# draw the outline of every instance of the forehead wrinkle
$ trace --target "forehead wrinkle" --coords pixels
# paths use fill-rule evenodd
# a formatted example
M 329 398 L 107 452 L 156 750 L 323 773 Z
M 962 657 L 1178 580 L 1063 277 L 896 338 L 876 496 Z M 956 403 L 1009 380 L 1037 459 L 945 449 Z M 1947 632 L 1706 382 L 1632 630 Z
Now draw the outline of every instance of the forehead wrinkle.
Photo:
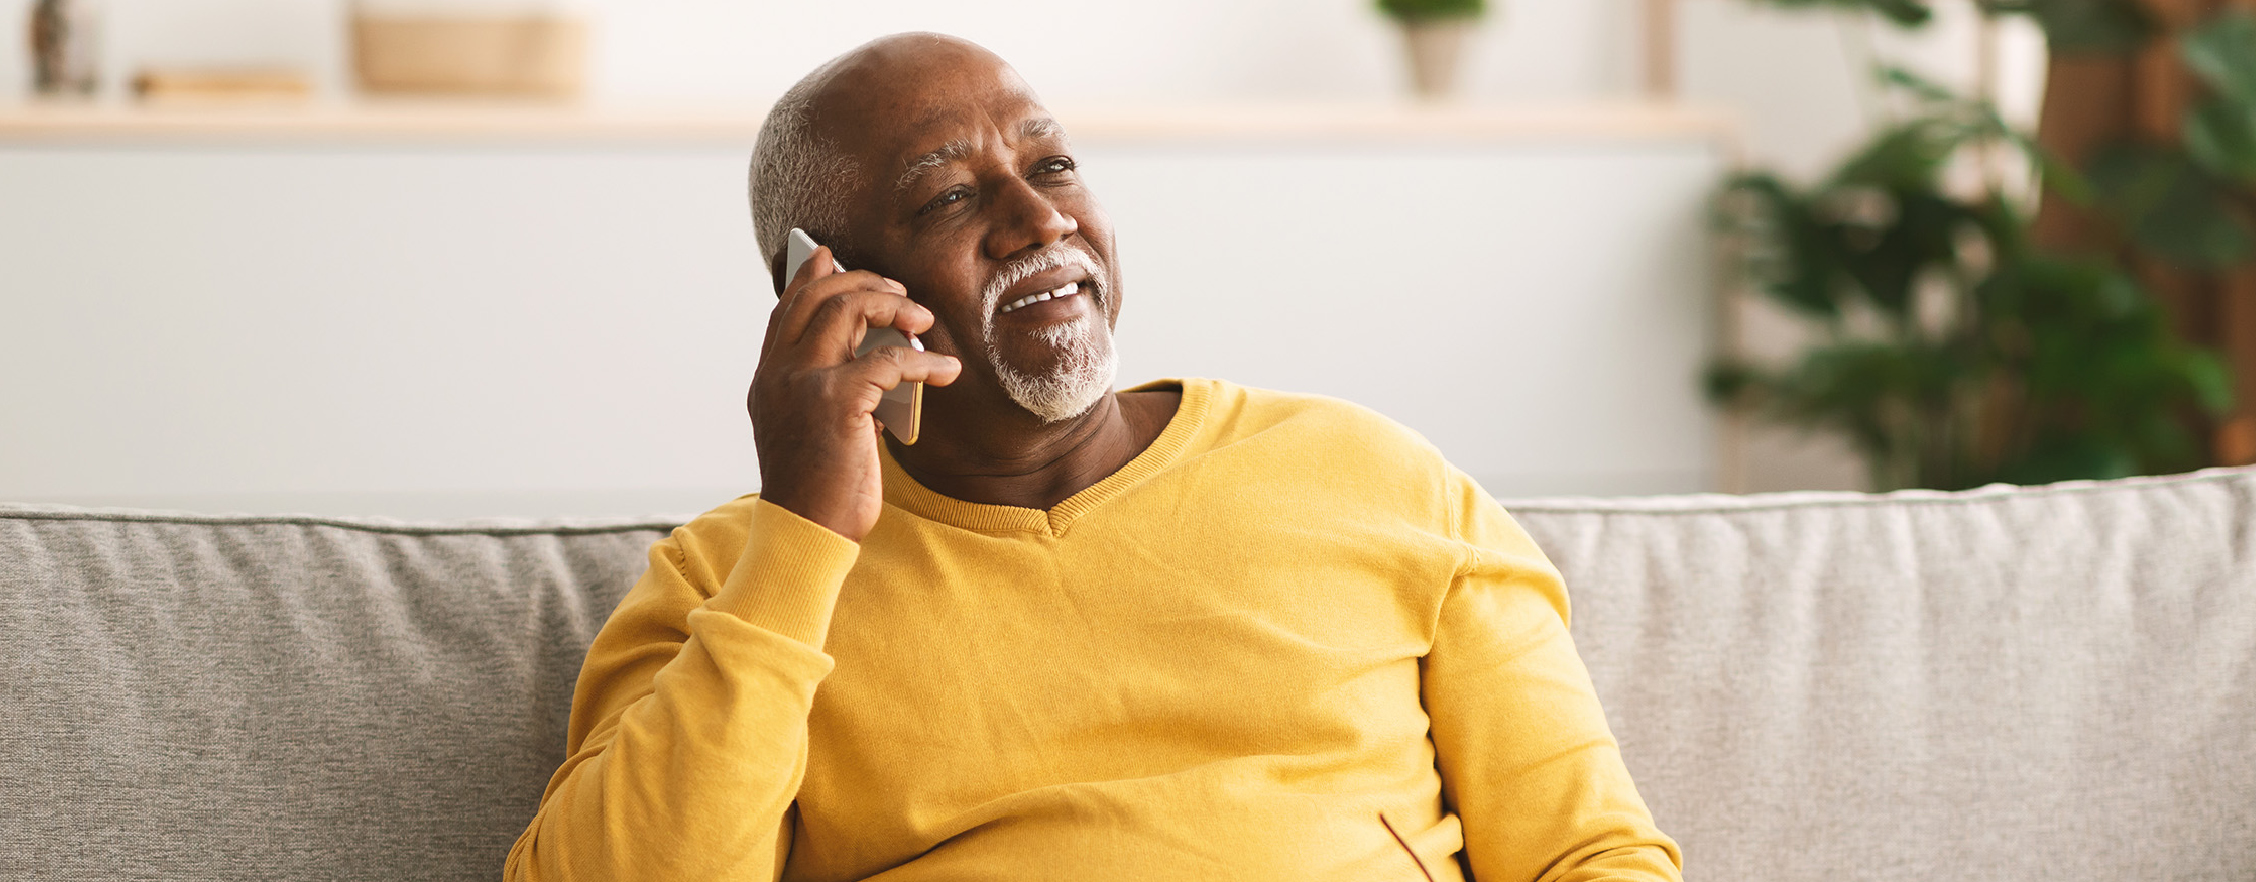
M 922 175 L 951 163 L 961 161 L 971 153 L 972 148 L 969 142 L 959 139 L 947 143 L 936 149 L 921 155 L 909 161 L 904 172 L 896 183 L 896 191 L 905 191 Z

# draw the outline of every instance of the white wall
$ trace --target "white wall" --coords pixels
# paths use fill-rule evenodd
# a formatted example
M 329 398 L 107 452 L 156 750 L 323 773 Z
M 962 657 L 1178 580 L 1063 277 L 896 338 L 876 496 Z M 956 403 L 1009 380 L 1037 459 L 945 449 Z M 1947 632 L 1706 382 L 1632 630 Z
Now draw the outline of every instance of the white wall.
M 1119 231 L 1131 291 L 1120 324 L 1123 377 L 1198 374 L 1259 386 L 1324 393 L 1369 405 L 1419 431 L 1493 493 L 1509 495 L 1688 493 L 1714 487 L 1714 424 L 1693 392 L 1710 335 L 1706 252 L 1701 231 L 1704 196 L 1723 159 L 1715 144 L 1682 138 L 1615 142 L 1541 138 L 1501 146 L 1363 145 L 1282 150 L 1246 146 L 1112 147 L 1092 151 L 1091 181 L 1107 199 Z
M 739 150 L 122 149 L 0 150 L 0 260 L 11 268 L 0 290 L 10 320 L 0 332 L 0 496 L 202 509 L 474 514 L 567 512 L 596 496 L 607 506 L 689 511 L 756 488 L 756 468 L 741 404 L 760 328 Z
M 605 102 L 740 101 L 756 105 L 814 64 L 874 35 L 906 29 L 940 29 L 980 40 L 1009 58 L 1056 104 L 1222 102 L 1266 99 L 1377 99 L 1402 91 L 1395 37 L 1366 0 L 1140 0 L 1136 2 L 1032 2 L 1028 0 L 829 0 L 810 3 L 674 0 L 381 0 L 436 6 L 569 5 L 594 19 L 590 97 Z M 1875 57 L 1897 58 L 1962 86 L 1972 80 L 1975 31 L 1970 3 L 1944 3 L 1939 23 L 1915 38 L 1829 13 L 1785 13 L 1742 0 L 1681 0 L 1680 75 L 1685 100 L 1732 109 L 1742 121 L 1741 159 L 1814 176 L 1889 116 L 1889 107 L 1875 98 L 1864 70 Z M 131 72 L 145 65 L 283 63 L 311 70 L 328 96 L 347 93 L 343 39 L 348 0 L 97 0 L 105 12 L 105 67 L 113 99 Z M 1640 80 L 1639 0 L 1496 0 L 1472 53 L 1466 88 L 1474 101 L 1569 103 L 1631 98 Z M 1853 486 L 1859 479 L 1853 462 L 1836 446 L 1765 432 L 1750 457 L 1752 487 Z M 2012 117 L 2032 122 L 2041 87 L 2042 45 L 2031 29 L 2017 26 L 2006 33 L 2001 97 Z M 1747 343 L 1758 351 L 1787 351 L 1800 339 L 1791 324 L 1759 308 L 1743 318 Z M 0 103 L 25 91 L 28 68 L 21 39 L 0 39 Z M 15 31 L 31 0 L 0 0 L 0 33 Z
M 754 253 L 741 193 L 741 147 L 649 144 L 595 148 L 521 142 L 467 147 L 0 148 L 0 305 L 0 499 L 232 510 L 431 516 L 696 511 L 758 486 L 743 400 L 771 294 Z M 1507 144 L 1082 144 L 1092 184 L 1116 216 L 1129 286 L 1121 329 L 1124 381 L 1197 374 L 1356 399 L 1422 431 L 1467 472 L 1503 494 L 1668 492 L 1709 486 L 1712 428 L 1689 388 L 1706 340 L 1698 211 L 1721 157 L 1713 143 L 1693 137 L 1595 145 L 1542 139 Z M 1416 242 L 1423 274 L 1400 277 L 1390 244 Z

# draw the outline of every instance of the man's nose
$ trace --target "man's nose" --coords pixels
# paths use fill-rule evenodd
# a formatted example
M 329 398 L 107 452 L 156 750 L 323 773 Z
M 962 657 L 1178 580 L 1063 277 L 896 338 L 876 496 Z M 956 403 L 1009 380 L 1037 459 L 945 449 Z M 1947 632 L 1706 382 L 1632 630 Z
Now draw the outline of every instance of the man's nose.
M 989 256 L 997 260 L 1008 260 L 1020 255 L 1042 250 L 1078 232 L 1078 221 L 1059 210 L 1049 196 L 1023 179 L 1013 179 L 996 196 L 1002 219 L 990 232 L 988 244 Z

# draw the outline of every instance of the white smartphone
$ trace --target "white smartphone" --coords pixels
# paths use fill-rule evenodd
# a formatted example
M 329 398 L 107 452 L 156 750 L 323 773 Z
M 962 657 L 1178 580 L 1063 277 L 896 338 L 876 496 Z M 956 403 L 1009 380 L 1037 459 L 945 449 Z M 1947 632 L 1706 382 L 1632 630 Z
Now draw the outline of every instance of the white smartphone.
M 907 382 L 885 392 L 873 414 L 885 429 L 904 445 L 913 445 L 918 439 L 924 383 Z M 873 327 L 867 329 L 855 353 L 857 359 L 882 346 L 901 346 L 920 352 L 925 349 L 915 336 L 890 327 Z M 788 233 L 786 284 L 813 255 L 818 246 L 802 229 L 794 228 Z M 834 270 L 843 272 L 845 268 L 833 260 Z

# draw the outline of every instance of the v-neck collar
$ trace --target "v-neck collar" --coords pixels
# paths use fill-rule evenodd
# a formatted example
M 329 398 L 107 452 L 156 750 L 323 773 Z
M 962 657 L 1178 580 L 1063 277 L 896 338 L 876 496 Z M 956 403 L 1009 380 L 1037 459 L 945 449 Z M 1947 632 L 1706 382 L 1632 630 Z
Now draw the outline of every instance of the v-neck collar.
M 918 517 L 981 533 L 1040 532 L 1061 538 L 1078 517 L 1173 465 L 1191 440 L 1204 427 L 1218 380 L 1188 378 L 1158 380 L 1121 391 L 1132 393 L 1179 385 L 1182 395 L 1178 408 L 1156 440 L 1117 471 L 1046 510 L 969 502 L 942 495 L 919 483 L 902 469 L 884 445 L 879 445 L 885 501 Z

